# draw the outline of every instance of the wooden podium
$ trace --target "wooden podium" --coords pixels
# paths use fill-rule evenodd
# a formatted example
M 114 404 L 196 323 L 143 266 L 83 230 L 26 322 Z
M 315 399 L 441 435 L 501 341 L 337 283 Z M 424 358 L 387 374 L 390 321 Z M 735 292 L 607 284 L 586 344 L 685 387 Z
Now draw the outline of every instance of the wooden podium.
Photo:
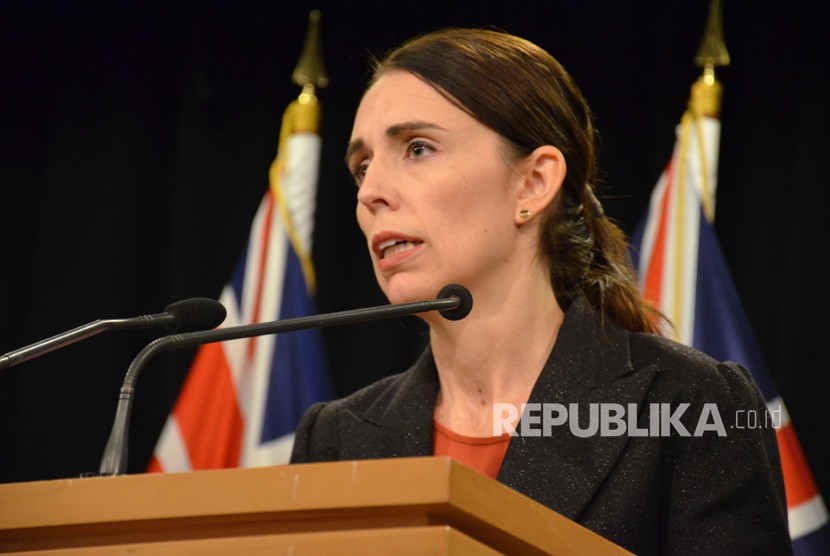
M 33 554 L 121 554 L 156 555 L 207 554 L 282 554 L 300 556 L 307 554 L 555 554 L 559 555 L 630 554 L 621 548 L 513 490 L 447 459 L 429 457 L 382 460 L 369 460 L 210 471 L 59 480 L 0 485 L 0 552 L 25 552 Z

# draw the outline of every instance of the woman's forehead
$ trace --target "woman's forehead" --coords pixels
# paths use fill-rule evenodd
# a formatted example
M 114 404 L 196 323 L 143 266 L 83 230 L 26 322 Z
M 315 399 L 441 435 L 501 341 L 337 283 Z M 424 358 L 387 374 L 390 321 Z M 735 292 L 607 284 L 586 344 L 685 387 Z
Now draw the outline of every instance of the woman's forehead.
M 446 99 L 439 91 L 416 75 L 402 70 L 393 70 L 380 77 L 365 94 L 358 108 L 353 127 L 352 138 L 364 133 L 377 126 L 384 129 L 404 125 L 408 126 L 410 122 L 425 122 L 447 129 L 463 125 L 470 125 L 474 120 L 465 112 Z
M 433 87 L 414 74 L 401 70 L 394 70 L 385 74 L 369 88 L 361 101 L 358 111 L 365 106 L 379 104 L 389 107 L 398 105 L 403 107 L 408 106 L 416 107 L 421 103 L 432 103 L 440 101 L 447 102 Z

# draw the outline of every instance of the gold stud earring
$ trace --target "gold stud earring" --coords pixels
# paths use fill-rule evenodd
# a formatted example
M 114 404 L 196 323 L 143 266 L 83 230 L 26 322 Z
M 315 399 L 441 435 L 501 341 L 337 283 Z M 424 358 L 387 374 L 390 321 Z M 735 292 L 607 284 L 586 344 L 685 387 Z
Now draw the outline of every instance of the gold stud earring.
M 519 214 L 521 218 L 526 219 L 530 217 L 530 211 L 526 209 L 522 209 Z

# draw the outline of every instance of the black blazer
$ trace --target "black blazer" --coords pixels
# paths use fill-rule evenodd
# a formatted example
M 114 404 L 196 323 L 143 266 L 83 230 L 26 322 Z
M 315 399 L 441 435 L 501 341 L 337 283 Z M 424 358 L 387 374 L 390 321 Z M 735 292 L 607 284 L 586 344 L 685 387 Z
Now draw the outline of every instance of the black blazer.
M 513 436 L 496 479 L 637 554 L 789 554 L 792 550 L 787 527 L 786 501 L 774 428 L 738 428 L 746 419 L 735 420 L 738 411 L 754 410 L 763 417 L 767 407 L 745 369 L 735 364 L 718 362 L 694 350 L 655 335 L 631 333 L 609 321 L 603 323 L 586 300 L 576 300 L 568 310 L 552 352 L 531 394 L 529 402 L 575 404 L 583 430 L 588 422 L 590 403 L 637 404 L 639 429 L 648 428 L 651 404 L 666 404 L 674 412 L 683 403 L 690 404 L 679 421 L 693 434 L 704 404 L 716 404 L 726 437 L 711 432 L 685 438 L 674 431 L 670 436 L 575 436 L 567 425 L 552 427 L 550 436 Z M 439 379 L 429 348 L 410 370 L 380 381 L 344 399 L 312 406 L 302 419 L 296 434 L 292 463 L 431 455 L 433 451 L 433 414 Z M 715 423 L 711 412 L 705 422 Z

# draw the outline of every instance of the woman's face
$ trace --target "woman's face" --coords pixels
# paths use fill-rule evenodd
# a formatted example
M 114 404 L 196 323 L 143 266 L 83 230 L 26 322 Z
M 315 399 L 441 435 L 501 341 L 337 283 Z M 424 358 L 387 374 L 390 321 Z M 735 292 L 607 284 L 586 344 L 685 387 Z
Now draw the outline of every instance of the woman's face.
M 357 182 L 357 219 L 367 241 L 378 282 L 392 303 L 434 298 L 439 289 L 449 283 L 461 283 L 475 293 L 485 293 L 489 288 L 509 287 L 517 232 L 515 216 L 518 211 L 515 193 L 522 179 L 508 167 L 500 136 L 451 103 L 424 81 L 409 72 L 391 71 L 379 79 L 365 95 L 358 109 L 347 154 L 347 163 Z

